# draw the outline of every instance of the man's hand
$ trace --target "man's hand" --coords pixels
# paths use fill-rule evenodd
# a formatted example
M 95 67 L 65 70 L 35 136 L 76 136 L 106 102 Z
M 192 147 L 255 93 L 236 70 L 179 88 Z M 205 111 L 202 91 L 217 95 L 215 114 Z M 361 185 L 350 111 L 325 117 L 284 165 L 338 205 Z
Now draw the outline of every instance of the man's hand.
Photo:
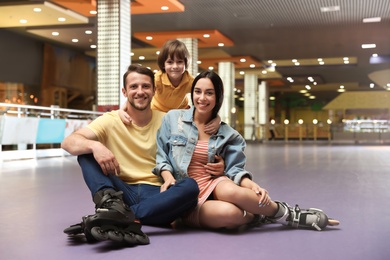
M 120 173 L 120 168 L 119 164 L 114 155 L 109 149 L 102 144 L 98 142 L 94 148 L 93 153 L 95 159 L 98 163 L 102 169 L 103 172 L 106 176 L 110 174 L 115 175 L 119 175 Z
M 215 162 L 213 163 L 207 163 L 205 166 L 206 170 L 206 174 L 207 173 L 213 176 L 220 176 L 224 175 L 224 167 L 225 169 L 224 161 L 221 156 L 216 155 L 215 158 Z

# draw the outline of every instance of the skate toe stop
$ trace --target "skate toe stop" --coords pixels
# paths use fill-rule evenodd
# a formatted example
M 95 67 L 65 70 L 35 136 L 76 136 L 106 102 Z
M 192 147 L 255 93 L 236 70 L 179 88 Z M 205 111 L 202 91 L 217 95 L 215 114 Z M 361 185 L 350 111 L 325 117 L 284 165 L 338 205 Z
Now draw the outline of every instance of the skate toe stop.
M 340 224 L 340 221 L 339 221 L 335 219 L 329 219 L 328 221 L 328 225 L 331 226 L 336 226 Z

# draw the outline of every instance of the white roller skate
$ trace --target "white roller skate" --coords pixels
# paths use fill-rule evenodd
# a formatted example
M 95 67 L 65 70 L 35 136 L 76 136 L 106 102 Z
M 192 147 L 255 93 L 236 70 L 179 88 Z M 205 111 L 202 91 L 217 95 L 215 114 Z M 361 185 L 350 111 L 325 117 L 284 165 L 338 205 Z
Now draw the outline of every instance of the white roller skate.
M 322 210 L 314 208 L 304 209 L 300 209 L 298 205 L 293 208 L 288 205 L 287 203 L 283 202 L 275 201 L 279 206 L 279 210 L 275 217 L 267 217 L 266 219 L 274 223 L 281 223 L 281 224 L 297 228 L 309 228 L 314 229 L 319 231 L 323 230 L 327 226 L 334 226 L 339 225 L 339 221 L 334 219 L 329 218 Z M 278 214 L 283 211 L 285 213 Z

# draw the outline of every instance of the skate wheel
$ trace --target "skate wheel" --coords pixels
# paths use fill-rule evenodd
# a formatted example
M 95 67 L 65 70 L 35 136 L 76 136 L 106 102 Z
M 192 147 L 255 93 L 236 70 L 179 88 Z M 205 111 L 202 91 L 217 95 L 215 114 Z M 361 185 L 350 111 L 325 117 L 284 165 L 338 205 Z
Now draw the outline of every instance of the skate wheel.
M 135 237 L 138 243 L 138 244 L 142 245 L 146 245 L 150 243 L 149 237 L 145 234 L 146 235 L 141 235 L 135 234 Z
M 108 233 L 103 231 L 100 227 L 93 227 L 90 232 L 92 236 L 96 239 L 100 241 L 107 240 L 108 238 Z
M 64 230 L 63 232 L 69 235 L 75 235 L 83 233 L 83 230 L 81 224 L 75 224 L 77 225 L 73 225 L 65 229 Z
M 117 231 L 108 231 L 108 238 L 113 241 L 119 242 L 123 241 L 124 238 L 122 233 L 121 233 Z
M 137 237 L 136 239 L 135 234 L 126 232 L 124 236 L 124 240 L 129 244 L 133 245 L 137 244 Z

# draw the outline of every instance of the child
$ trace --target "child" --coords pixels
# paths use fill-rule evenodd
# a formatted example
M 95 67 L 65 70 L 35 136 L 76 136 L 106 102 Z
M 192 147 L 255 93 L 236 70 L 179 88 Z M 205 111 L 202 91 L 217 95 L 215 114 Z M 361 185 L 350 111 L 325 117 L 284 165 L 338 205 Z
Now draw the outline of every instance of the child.
M 187 70 L 190 64 L 190 55 L 184 43 L 178 40 L 169 40 L 163 46 L 158 56 L 157 62 L 160 70 L 155 75 L 155 93 L 151 105 L 152 109 L 158 110 L 163 112 L 167 112 L 172 109 L 181 109 L 190 107 L 186 94 L 190 92 L 194 78 Z M 216 132 L 218 130 L 221 118 L 218 116 L 205 127 L 204 131 L 211 134 Z M 127 125 L 131 123 L 131 119 L 125 110 L 126 104 L 119 110 L 120 119 Z

